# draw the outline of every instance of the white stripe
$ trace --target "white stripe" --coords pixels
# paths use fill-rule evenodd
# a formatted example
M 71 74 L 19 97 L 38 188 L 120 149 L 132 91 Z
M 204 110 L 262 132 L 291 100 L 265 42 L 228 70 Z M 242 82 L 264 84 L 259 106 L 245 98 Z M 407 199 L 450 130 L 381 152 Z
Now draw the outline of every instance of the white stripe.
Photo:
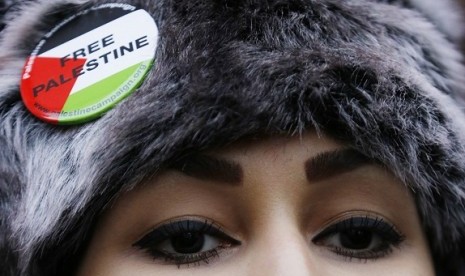
M 101 49 L 89 55 L 86 48 L 87 60 L 97 59 L 99 63 L 99 67 L 92 71 L 85 71 L 85 74 L 79 77 L 71 93 L 72 94 L 83 89 L 132 66 L 147 60 L 153 59 L 157 45 L 158 39 L 158 29 L 152 17 L 145 10 L 138 10 L 133 12 L 97 28 L 52 49 L 40 55 L 40 57 L 46 57 L 61 58 L 69 54 L 72 58 L 73 52 L 86 47 L 92 43 L 99 41 L 98 45 Z M 112 52 L 108 57 L 110 61 L 105 65 L 102 55 L 124 46 L 128 46 L 131 41 L 133 44 L 134 52 L 127 52 L 123 57 L 119 57 L 115 62 Z M 136 49 L 135 40 L 147 36 L 148 45 L 138 50 Z M 101 40 L 109 35 L 113 35 L 113 44 L 103 48 Z M 64 73 L 71 75 L 71 72 Z

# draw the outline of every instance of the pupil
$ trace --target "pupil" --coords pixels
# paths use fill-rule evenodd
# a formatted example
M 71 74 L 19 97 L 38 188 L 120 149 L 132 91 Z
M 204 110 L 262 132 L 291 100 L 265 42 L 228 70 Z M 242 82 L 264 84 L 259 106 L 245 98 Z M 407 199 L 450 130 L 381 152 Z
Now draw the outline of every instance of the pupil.
M 358 250 L 365 249 L 369 247 L 372 241 L 373 237 L 373 235 L 371 231 L 366 229 L 351 229 L 341 233 L 340 240 L 343 247 L 350 249 Z
M 171 243 L 175 251 L 182 254 L 188 254 L 197 253 L 203 248 L 205 240 L 204 235 L 200 233 L 191 232 L 187 232 L 182 234 L 181 234 L 171 239 Z

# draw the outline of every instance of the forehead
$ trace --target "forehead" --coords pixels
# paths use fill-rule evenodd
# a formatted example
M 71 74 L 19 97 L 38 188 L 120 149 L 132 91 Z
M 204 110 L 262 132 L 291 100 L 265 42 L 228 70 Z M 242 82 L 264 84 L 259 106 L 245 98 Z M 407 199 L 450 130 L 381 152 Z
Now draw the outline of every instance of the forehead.
M 199 155 L 214 159 L 208 160 L 195 157 L 186 160 L 178 167 L 162 172 L 154 178 L 122 197 L 125 205 L 134 204 L 147 207 L 154 202 L 163 206 L 175 205 L 176 209 L 183 207 L 192 212 L 191 207 L 224 210 L 230 208 L 249 208 L 247 214 L 271 214 L 265 210 L 281 208 L 292 213 L 343 212 L 349 210 L 360 210 L 366 208 L 384 214 L 388 217 L 395 217 L 401 205 L 410 215 L 415 214 L 414 202 L 409 191 L 402 182 L 384 168 L 373 163 L 369 160 L 355 160 L 355 164 L 348 163 L 346 158 L 351 156 L 334 154 L 348 149 L 332 140 L 319 137 L 312 132 L 299 137 L 272 137 L 261 140 L 242 141 L 221 149 L 208 151 Z M 190 208 L 185 205 L 193 204 Z M 325 158 L 319 158 L 326 154 Z

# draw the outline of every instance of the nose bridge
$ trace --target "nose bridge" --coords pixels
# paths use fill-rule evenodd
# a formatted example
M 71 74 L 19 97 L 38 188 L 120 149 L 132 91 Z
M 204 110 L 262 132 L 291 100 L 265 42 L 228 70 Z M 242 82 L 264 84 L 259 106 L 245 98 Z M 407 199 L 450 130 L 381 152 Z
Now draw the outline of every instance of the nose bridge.
M 241 268 L 241 275 L 260 276 L 285 276 L 289 275 L 296 276 L 323 275 L 317 273 L 318 267 L 312 264 L 318 259 L 312 257 L 308 239 L 305 234 L 303 219 L 300 214 L 302 195 L 307 193 L 308 185 L 303 164 L 307 157 L 307 151 L 302 149 L 300 143 L 292 144 L 287 143 L 284 150 L 280 145 L 279 150 L 265 151 L 266 155 L 254 155 L 247 160 L 245 179 L 245 204 L 249 210 L 254 210 L 248 213 L 249 228 L 248 237 L 249 244 L 245 247 L 247 260 Z
M 269 229 L 269 231 L 264 231 L 256 238 L 256 242 L 250 245 L 254 249 L 250 250 L 250 260 L 247 275 L 252 276 L 275 276 L 282 275 L 302 276 L 317 275 L 316 271 L 317 267 L 312 265 L 311 256 L 308 243 L 305 238 L 296 227 L 291 224 L 284 223 Z

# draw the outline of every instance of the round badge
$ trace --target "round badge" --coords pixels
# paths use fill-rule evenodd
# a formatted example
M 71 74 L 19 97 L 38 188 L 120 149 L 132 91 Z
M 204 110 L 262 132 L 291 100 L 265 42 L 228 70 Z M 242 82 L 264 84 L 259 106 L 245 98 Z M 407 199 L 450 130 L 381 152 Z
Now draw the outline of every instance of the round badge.
M 56 26 L 42 38 L 29 57 L 24 67 L 20 87 L 22 99 L 28 109 L 37 117 L 47 122 L 55 124 L 74 124 L 83 123 L 99 117 L 137 89 L 145 78 L 153 63 L 158 41 L 158 29 L 154 20 L 148 12 L 130 5 L 113 3 L 90 8 L 71 16 Z

